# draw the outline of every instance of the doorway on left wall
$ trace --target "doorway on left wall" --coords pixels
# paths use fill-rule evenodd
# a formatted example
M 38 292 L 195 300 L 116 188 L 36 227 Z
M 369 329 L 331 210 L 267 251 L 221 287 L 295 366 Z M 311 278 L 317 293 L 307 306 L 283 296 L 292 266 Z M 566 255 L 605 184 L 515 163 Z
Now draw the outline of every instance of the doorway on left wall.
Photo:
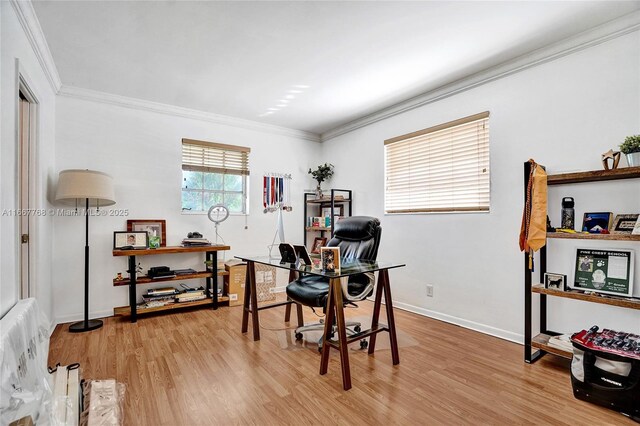
M 18 136 L 17 140 L 18 166 L 18 208 L 21 214 L 18 214 L 20 246 L 19 264 L 20 278 L 20 298 L 26 298 L 34 296 L 30 280 L 30 258 L 34 227 L 32 226 L 33 218 L 32 212 L 33 208 L 33 189 L 34 160 L 37 116 L 37 105 L 35 97 L 21 78 L 18 93 Z

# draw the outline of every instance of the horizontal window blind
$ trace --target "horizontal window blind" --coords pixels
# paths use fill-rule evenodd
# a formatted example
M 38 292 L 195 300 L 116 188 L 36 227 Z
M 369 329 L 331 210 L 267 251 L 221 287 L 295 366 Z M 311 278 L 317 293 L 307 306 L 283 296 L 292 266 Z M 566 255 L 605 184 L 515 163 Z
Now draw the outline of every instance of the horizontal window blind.
M 238 146 L 221 144 L 187 139 L 182 139 L 182 169 L 188 171 L 195 171 L 242 175 L 249 175 L 249 158 L 250 148 Z
M 490 206 L 489 130 L 489 113 L 485 112 L 475 115 L 395 138 L 385 141 L 385 213 L 488 211 Z

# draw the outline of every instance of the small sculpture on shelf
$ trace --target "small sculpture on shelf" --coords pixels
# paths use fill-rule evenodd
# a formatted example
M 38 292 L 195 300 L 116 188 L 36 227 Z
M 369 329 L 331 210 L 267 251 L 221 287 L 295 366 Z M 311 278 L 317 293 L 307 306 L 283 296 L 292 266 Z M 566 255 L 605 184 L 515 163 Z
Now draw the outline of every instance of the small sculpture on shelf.
M 334 173 L 334 165 L 327 163 L 323 165 L 319 165 L 316 170 L 309 169 L 307 174 L 311 174 L 313 178 L 317 181 L 316 194 L 316 199 L 321 199 L 323 194 L 322 193 L 321 183 L 324 181 L 329 179 Z
M 610 150 L 602 154 L 602 160 L 603 166 L 605 170 L 614 170 L 618 168 L 619 163 L 621 155 L 620 151 L 613 151 L 611 148 Z M 609 160 L 611 160 L 612 165 L 610 169 L 609 165 Z

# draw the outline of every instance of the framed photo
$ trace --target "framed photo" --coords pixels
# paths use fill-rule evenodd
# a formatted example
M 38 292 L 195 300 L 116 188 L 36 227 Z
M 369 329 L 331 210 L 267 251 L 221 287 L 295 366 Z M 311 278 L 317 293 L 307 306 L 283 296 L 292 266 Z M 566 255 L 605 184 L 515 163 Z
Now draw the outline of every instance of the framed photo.
M 639 214 L 624 214 L 616 216 L 611 229 L 611 234 L 631 234 L 640 216 Z
M 158 220 L 127 220 L 127 231 L 131 232 L 134 231 L 147 232 L 149 236 L 149 243 L 156 247 L 166 247 L 166 221 L 157 219 Z
M 584 214 L 583 219 L 582 231 L 585 231 L 591 233 L 600 233 L 604 230 L 608 231 L 611 229 L 613 214 L 609 212 L 598 212 L 592 213 L 588 212 Z
M 627 249 L 587 249 L 577 248 L 576 261 L 574 278 L 572 287 L 577 289 L 621 296 L 632 297 L 633 293 L 634 257 L 634 251 Z
M 562 291 L 566 291 L 567 276 L 563 274 L 551 273 L 544 273 L 544 284 L 545 288 L 557 290 Z
M 327 242 L 327 238 L 325 237 L 316 237 L 314 240 L 312 247 L 311 253 L 314 254 L 319 254 L 321 253 L 320 248 L 321 250 L 321 247 L 325 246 Z
M 321 247 L 321 266 L 323 272 L 340 272 L 340 251 L 339 247 Z
M 134 249 L 146 249 L 148 246 L 148 239 L 149 237 L 147 231 L 135 231 L 131 232 L 127 231 L 114 231 L 114 242 L 113 249 L 123 249 L 123 247 Z
M 322 217 L 343 216 L 344 214 L 344 207 L 345 206 L 341 205 L 339 206 L 335 206 L 333 212 L 333 216 L 331 213 L 331 207 L 323 207 L 321 213 Z

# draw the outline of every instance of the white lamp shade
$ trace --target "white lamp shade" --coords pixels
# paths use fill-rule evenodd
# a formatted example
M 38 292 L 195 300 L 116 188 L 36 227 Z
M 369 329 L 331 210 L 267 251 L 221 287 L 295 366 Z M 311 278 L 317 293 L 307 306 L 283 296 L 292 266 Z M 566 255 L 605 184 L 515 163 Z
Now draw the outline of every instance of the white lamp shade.
M 112 177 L 102 172 L 97 171 L 73 169 L 60 171 L 55 200 L 63 204 L 75 205 L 77 201 L 79 205 L 83 205 L 85 199 L 89 199 L 89 205 L 93 207 L 98 206 L 107 206 L 115 204 L 113 181 Z

